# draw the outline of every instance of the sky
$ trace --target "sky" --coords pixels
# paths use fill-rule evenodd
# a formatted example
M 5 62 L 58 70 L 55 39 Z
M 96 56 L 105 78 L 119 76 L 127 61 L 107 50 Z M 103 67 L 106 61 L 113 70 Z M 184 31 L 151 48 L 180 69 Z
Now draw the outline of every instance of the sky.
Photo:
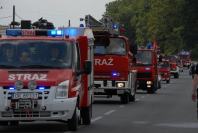
M 12 9 L 14 4 L 16 8 L 16 21 L 20 22 L 21 19 L 30 20 L 34 22 L 40 18 L 42 17 L 55 24 L 56 27 L 63 26 L 68 26 L 68 22 L 70 19 L 71 23 L 71 26 L 79 26 L 80 22 L 80 18 L 84 18 L 85 16 L 89 14 L 96 18 L 98 20 L 102 18 L 102 15 L 105 11 L 105 5 L 110 2 L 115 0 L 0 0 L 0 25 L 8 25 L 12 20 Z

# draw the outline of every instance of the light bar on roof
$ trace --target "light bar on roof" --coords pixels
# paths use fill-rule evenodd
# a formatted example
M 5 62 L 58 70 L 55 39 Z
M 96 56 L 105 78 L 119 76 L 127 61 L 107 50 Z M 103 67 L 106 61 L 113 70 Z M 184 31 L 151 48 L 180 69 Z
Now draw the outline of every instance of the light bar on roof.
M 38 29 L 40 30 L 26 29 L 7 29 L 6 31 L 6 35 L 9 36 L 48 36 L 48 30 L 42 30 Z
M 9 36 L 21 36 L 22 34 L 22 33 L 21 29 L 7 29 L 6 31 L 6 35 Z
M 48 36 L 56 37 L 57 36 L 63 36 L 64 35 L 62 30 L 49 30 L 48 32 Z

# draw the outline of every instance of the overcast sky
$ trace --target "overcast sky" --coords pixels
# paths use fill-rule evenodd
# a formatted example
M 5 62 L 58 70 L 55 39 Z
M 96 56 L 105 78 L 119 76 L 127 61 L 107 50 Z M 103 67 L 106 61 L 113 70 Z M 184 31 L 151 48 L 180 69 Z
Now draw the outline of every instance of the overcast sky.
M 16 11 L 17 15 L 16 19 L 18 22 L 22 18 L 28 20 L 32 20 L 33 22 L 37 20 L 41 17 L 45 18 L 52 22 L 57 26 L 66 26 L 68 25 L 68 21 L 70 18 L 71 22 L 71 26 L 78 26 L 80 23 L 79 18 L 83 17 L 88 14 L 90 14 L 96 18 L 97 19 L 101 19 L 102 15 L 105 11 L 105 4 L 115 0 L 0 0 L 0 25 L 5 25 L 11 22 L 12 20 L 12 6 L 15 5 L 16 7 Z M 1 10 L 1 6 L 3 7 Z

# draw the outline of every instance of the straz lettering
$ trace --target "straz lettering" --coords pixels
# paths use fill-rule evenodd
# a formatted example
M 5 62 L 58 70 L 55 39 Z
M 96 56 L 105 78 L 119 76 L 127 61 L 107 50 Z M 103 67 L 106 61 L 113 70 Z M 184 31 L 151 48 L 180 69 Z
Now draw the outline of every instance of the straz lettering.
M 8 80 L 12 81 L 13 80 L 37 80 L 46 81 L 47 79 L 47 74 L 9 74 L 8 79 Z
M 114 64 L 113 63 L 113 59 L 111 58 L 107 59 L 95 59 L 94 61 L 95 65 L 96 65 L 103 66 L 101 65 L 113 66 Z

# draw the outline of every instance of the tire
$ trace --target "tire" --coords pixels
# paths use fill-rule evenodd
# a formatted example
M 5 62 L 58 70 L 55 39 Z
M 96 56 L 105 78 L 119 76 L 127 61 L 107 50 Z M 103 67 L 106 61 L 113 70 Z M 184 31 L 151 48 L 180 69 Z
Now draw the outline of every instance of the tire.
M 90 106 L 82 109 L 81 110 L 82 124 L 86 125 L 90 125 L 91 124 L 92 112 L 92 103 Z
M 158 85 L 158 89 L 161 89 L 161 82 L 159 80 Z
M 174 75 L 175 76 L 173 77 L 178 79 L 179 78 L 179 74 L 178 73 Z
M 169 84 L 170 82 L 170 80 L 166 80 L 166 83 Z
M 124 94 L 120 96 L 120 100 L 122 104 L 128 104 L 129 102 L 129 94 Z
M 157 86 L 158 83 L 155 81 L 154 85 L 150 88 L 147 88 L 147 93 L 150 94 L 154 94 L 156 92 L 157 88 L 158 84 Z
M 131 102 L 135 102 L 135 93 L 134 95 L 130 95 L 129 98 L 130 103 Z
M 130 94 L 129 97 L 129 101 L 131 102 L 135 102 L 136 98 L 135 99 L 136 93 L 137 85 L 135 85 L 135 89 L 134 92 L 135 90 L 134 95 Z
M 0 126 L 8 126 L 8 122 L 6 121 L 0 121 Z
M 75 109 L 74 113 L 71 119 L 68 120 L 68 129 L 71 131 L 77 131 L 78 125 L 78 121 L 79 123 L 77 113 L 77 109 Z
M 11 121 L 9 122 L 10 126 L 18 126 L 19 125 L 19 121 Z

